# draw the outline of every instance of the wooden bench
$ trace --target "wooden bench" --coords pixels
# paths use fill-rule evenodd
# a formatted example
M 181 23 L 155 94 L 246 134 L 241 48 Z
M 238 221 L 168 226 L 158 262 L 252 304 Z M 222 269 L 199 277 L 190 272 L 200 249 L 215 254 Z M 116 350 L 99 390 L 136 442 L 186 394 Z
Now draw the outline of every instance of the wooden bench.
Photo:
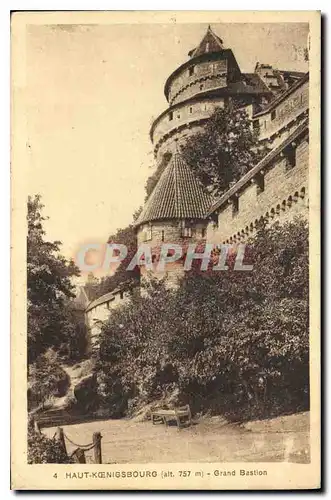
M 172 409 L 158 409 L 151 412 L 151 418 L 153 425 L 157 423 L 163 423 L 168 426 L 168 421 L 175 420 L 179 429 L 182 425 L 191 425 L 192 421 L 191 411 L 189 405 L 184 406 Z

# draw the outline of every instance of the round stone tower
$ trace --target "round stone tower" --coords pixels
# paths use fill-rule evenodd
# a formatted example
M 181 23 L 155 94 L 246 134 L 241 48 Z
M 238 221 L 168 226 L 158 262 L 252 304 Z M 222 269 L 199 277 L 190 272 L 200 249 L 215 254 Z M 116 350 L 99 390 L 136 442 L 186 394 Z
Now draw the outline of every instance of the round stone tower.
M 167 273 L 167 283 L 171 286 L 175 286 L 178 278 L 184 274 L 183 260 L 178 260 L 166 266 L 164 272 L 157 271 L 161 245 L 166 243 L 179 245 L 183 250 L 183 255 L 188 244 L 204 242 L 206 237 L 207 220 L 205 216 L 212 203 L 212 198 L 203 188 L 181 156 L 176 152 L 172 156 L 147 202 L 136 223 L 138 245 L 145 244 L 150 246 L 151 250 L 153 269 L 155 276 L 161 278 Z M 148 272 L 143 264 L 140 269 L 143 278 Z
M 164 93 L 170 106 L 154 120 L 150 131 L 150 135 L 154 148 L 155 157 L 159 163 L 166 152 L 174 152 L 176 141 L 180 145 L 190 135 L 199 131 L 213 113 L 216 107 L 225 107 L 230 100 L 237 100 L 244 105 L 258 104 L 262 99 L 270 95 L 270 91 L 256 74 L 242 74 L 231 49 L 224 48 L 223 42 L 212 30 L 209 25 L 207 32 L 198 46 L 189 52 L 189 60 L 176 69 L 168 78 L 165 84 Z

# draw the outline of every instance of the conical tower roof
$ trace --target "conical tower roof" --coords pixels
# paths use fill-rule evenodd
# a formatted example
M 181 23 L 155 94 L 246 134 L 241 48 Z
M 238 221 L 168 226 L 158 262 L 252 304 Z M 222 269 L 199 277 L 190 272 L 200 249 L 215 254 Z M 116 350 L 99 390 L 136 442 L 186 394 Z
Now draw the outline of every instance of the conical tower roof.
M 206 53 L 215 52 L 219 52 L 224 50 L 223 42 L 213 31 L 209 25 L 206 33 L 204 37 L 198 46 L 188 54 L 193 58 L 201 55 Z
M 207 212 L 213 201 L 211 196 L 205 191 L 201 184 L 196 178 L 189 167 L 185 162 L 180 154 L 175 153 L 170 160 L 148 200 L 135 225 L 138 226 L 143 223 L 155 220 L 170 219 L 204 219 Z

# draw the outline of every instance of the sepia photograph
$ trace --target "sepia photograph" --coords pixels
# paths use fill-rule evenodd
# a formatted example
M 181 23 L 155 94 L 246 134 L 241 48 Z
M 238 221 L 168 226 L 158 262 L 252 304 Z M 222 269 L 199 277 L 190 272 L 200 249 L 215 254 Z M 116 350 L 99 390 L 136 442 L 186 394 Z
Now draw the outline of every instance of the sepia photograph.
M 320 12 L 190 12 L 44 12 L 22 12 L 12 15 L 12 262 L 12 389 L 12 489 L 290 489 L 319 487 L 319 354 L 319 100 Z

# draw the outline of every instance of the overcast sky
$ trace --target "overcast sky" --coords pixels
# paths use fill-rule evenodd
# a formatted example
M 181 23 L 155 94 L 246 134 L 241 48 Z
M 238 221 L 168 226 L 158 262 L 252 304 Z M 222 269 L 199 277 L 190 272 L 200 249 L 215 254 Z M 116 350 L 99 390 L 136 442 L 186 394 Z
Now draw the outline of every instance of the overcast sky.
M 198 44 L 206 32 L 207 24 L 168 24 L 122 25 L 85 25 L 29 26 L 27 36 L 27 92 L 26 96 L 28 128 L 29 172 L 29 194 L 42 194 L 46 215 L 51 217 L 46 226 L 48 238 L 63 241 L 62 249 L 67 258 L 73 257 L 78 247 L 86 241 L 106 242 L 108 236 L 118 228 L 130 223 L 133 212 L 143 203 L 145 182 L 154 165 L 149 130 L 152 121 L 166 106 L 163 88 L 165 80 L 174 69 L 187 60 L 187 52 Z M 242 71 L 252 73 L 256 62 L 269 63 L 280 69 L 309 70 L 302 54 L 307 42 L 308 24 L 213 24 L 212 29 L 223 39 L 225 47 L 232 49 Z

